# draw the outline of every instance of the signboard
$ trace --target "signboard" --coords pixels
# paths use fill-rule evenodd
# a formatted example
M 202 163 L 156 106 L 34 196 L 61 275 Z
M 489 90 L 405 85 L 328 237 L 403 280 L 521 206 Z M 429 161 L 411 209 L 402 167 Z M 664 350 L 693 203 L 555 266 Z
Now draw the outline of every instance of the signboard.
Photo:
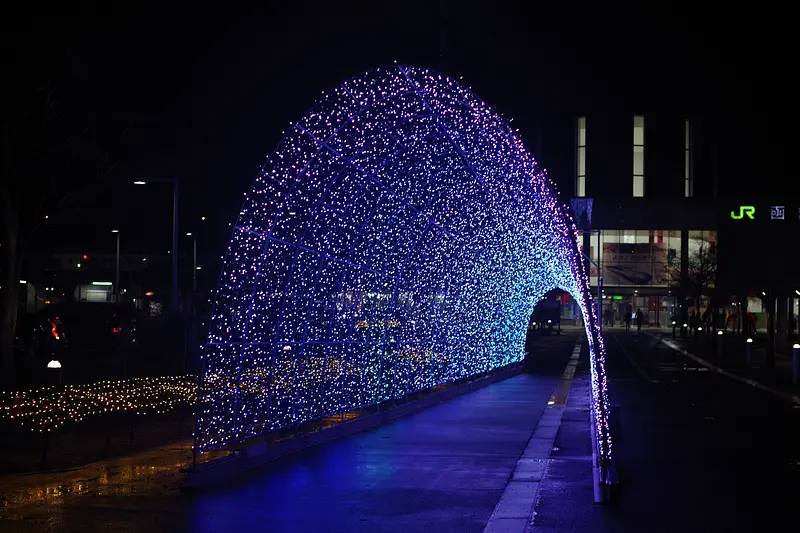
M 800 221 L 800 205 L 790 205 L 771 202 L 758 205 L 743 204 L 739 205 L 733 205 L 727 217 L 732 220 L 760 220 L 789 221 L 791 220 Z
M 720 267 L 717 275 L 721 286 L 729 290 L 742 290 L 746 287 L 800 287 L 800 271 L 797 266 L 797 236 L 800 232 L 800 197 L 788 195 L 777 194 L 773 196 L 723 197 L 717 199 L 719 239 L 718 260 Z
M 754 216 L 756 209 L 754 206 L 746 205 L 748 206 L 739 206 L 738 210 L 738 214 L 736 210 L 730 212 L 731 218 L 735 220 L 740 220 L 746 217 L 752 220 L 752 219 L 756 218 Z

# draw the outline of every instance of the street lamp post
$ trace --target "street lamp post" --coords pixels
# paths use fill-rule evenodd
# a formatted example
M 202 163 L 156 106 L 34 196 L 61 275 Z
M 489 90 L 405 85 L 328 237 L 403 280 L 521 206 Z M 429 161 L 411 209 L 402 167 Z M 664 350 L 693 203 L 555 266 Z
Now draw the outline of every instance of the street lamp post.
M 192 290 L 193 288 L 193 293 L 196 292 L 197 270 L 197 241 L 196 234 L 189 232 L 185 235 L 193 237 L 193 283 Z
M 136 185 L 143 185 L 153 182 L 167 182 L 173 184 L 173 220 L 172 257 L 172 286 L 171 305 L 173 313 L 177 313 L 179 308 L 178 283 L 178 216 L 179 180 L 178 176 L 164 178 L 141 178 L 133 182 Z
M 120 233 L 118 229 L 113 229 L 112 233 L 116 234 L 116 259 L 115 294 L 115 299 L 118 304 L 120 297 L 120 237 Z

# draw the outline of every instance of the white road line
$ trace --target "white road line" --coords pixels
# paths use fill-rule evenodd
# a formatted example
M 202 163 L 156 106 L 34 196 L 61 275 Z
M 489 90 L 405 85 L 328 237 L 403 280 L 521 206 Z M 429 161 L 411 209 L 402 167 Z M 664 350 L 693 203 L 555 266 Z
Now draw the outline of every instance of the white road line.
M 540 485 L 546 471 L 565 407 L 566 400 L 577 366 L 584 335 L 580 334 L 568 363 L 525 449 L 519 459 L 504 491 L 485 527 L 484 533 L 524 533 L 531 521 Z
M 754 380 L 737 375 L 703 359 L 682 348 L 670 340 L 662 337 L 659 341 L 672 349 L 679 352 L 709 369 L 736 380 L 747 384 L 780 397 L 797 405 L 800 405 L 800 396 L 798 395 L 776 389 Z

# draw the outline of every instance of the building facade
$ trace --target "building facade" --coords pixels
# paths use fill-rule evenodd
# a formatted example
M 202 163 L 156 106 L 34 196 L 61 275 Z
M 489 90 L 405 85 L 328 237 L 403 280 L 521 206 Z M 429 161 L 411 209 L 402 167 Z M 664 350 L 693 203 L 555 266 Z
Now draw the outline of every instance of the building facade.
M 716 176 L 711 143 L 698 134 L 701 130 L 689 117 L 633 114 L 628 115 L 576 117 L 574 131 L 574 167 L 571 206 L 581 232 L 584 253 L 592 260 L 587 260 L 592 287 L 602 286 L 604 324 L 620 323 L 628 313 L 635 320 L 637 312 L 643 315 L 644 323 L 651 326 L 669 326 L 672 320 L 687 320 L 694 315 L 700 316 L 708 305 L 705 295 L 692 296 L 681 292 L 682 283 L 699 261 L 715 256 L 717 247 Z

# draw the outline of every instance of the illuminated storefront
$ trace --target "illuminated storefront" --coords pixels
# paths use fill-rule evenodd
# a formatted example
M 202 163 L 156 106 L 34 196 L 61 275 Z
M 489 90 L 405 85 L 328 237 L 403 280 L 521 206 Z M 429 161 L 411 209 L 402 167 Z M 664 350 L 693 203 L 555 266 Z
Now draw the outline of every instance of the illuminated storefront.
M 593 260 L 590 270 L 590 284 L 597 287 L 597 265 L 600 266 L 603 289 L 603 305 L 606 325 L 611 325 L 612 318 L 617 326 L 629 312 L 634 317 L 640 308 L 646 324 L 652 326 L 669 326 L 674 316 L 681 316 L 678 307 L 681 303 L 677 297 L 682 268 L 681 262 L 682 258 L 690 263 L 689 267 L 699 261 L 713 258 L 717 245 L 717 232 L 709 230 L 683 230 L 686 235 L 682 240 L 682 230 L 634 230 L 603 229 L 590 232 L 588 254 Z M 691 316 L 695 306 L 691 301 L 686 301 L 687 313 Z M 701 297 L 699 313 L 703 311 L 708 302 Z M 682 253 L 682 241 L 687 244 L 687 254 Z M 713 289 L 713 281 L 708 286 Z M 598 245 L 601 252 L 598 258 Z

